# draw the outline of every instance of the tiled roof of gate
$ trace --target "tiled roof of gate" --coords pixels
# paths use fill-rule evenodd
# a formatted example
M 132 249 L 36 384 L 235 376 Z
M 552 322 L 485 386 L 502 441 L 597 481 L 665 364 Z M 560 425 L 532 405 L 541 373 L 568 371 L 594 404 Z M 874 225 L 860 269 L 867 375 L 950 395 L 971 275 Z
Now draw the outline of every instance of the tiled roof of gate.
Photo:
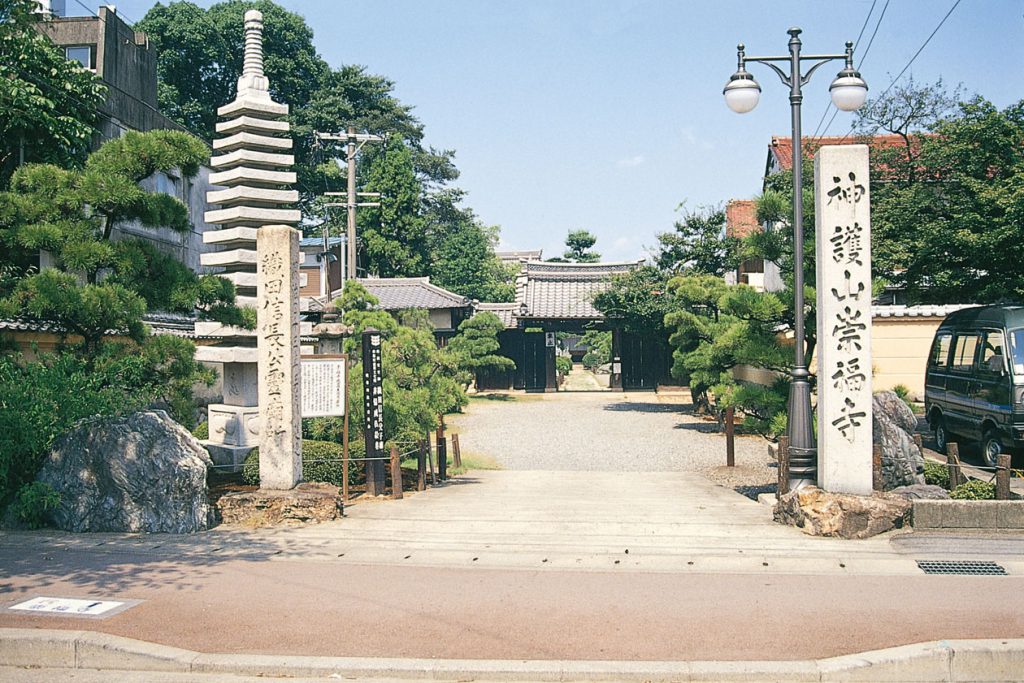
M 612 276 L 631 271 L 642 265 L 643 260 L 626 262 L 582 264 L 576 263 L 528 262 L 520 274 L 517 284 L 517 303 L 526 302 L 527 314 L 522 317 L 556 319 L 603 319 L 604 315 L 593 306 L 593 297 L 608 288 Z
M 430 283 L 428 276 L 421 278 L 374 278 L 360 279 L 359 282 L 374 296 L 378 299 L 380 308 L 386 310 L 461 308 L 470 306 L 471 302 L 468 298 L 461 296 Z
M 151 333 L 155 335 L 169 335 L 190 338 L 195 338 L 195 318 L 188 315 L 155 311 L 143 315 L 142 320 L 150 329 Z M 52 321 L 36 320 L 28 318 L 0 319 L 0 331 L 39 333 L 49 333 L 59 335 L 65 334 L 65 330 L 58 324 Z M 120 334 L 116 331 L 112 330 L 106 334 L 113 336 Z
M 518 326 L 515 317 L 519 309 L 519 303 L 515 302 L 509 303 L 480 303 L 475 306 L 477 312 L 490 312 L 495 314 L 502 322 L 506 329 L 514 329 Z

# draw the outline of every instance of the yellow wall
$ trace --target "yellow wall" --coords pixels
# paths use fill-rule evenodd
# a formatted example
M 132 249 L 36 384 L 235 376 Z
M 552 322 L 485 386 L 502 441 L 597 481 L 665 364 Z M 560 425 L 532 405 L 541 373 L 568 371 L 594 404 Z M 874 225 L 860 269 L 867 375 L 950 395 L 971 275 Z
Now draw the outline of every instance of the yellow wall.
M 890 389 L 899 384 L 905 385 L 916 399 L 923 399 L 925 367 L 934 334 L 944 318 L 934 317 L 905 317 L 883 318 L 875 317 L 872 322 L 873 391 Z
M 923 400 L 925 367 L 934 334 L 944 318 L 938 317 L 874 317 L 872 323 L 872 391 L 891 389 L 900 384 L 906 386 L 914 399 Z M 733 375 L 738 381 L 769 385 L 775 377 L 771 372 L 747 366 L 737 366 L 733 371 Z M 812 375 L 817 373 L 817 359 L 813 356 L 808 363 Z

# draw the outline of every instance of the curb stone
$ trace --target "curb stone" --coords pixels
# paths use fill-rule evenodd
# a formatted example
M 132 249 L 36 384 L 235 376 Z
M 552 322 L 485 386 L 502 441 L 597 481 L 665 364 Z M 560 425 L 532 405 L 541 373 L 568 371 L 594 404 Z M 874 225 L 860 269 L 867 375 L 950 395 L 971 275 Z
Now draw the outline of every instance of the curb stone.
M 1024 679 L 1024 639 L 950 640 L 928 642 L 818 660 L 780 661 L 569 661 L 316 657 L 276 655 L 207 654 L 106 634 L 84 631 L 0 628 L 0 663 L 7 666 L 103 670 L 138 670 L 183 673 L 212 673 L 275 677 L 328 677 L 456 681 L 734 681 L 898 681 L 906 683 L 930 681 L 1019 681 Z

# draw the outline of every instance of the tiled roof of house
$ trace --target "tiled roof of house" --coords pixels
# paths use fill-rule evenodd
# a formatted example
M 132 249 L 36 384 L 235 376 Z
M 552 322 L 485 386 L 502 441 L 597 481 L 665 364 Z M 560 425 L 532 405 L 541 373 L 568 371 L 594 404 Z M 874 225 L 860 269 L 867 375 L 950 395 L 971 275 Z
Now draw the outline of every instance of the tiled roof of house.
M 733 199 L 726 204 L 726 236 L 742 239 L 753 233 L 761 231 L 761 225 L 757 222 L 756 213 L 756 204 L 754 200 L 743 200 Z
M 378 299 L 380 308 L 387 310 L 461 308 L 470 306 L 471 302 L 468 298 L 461 296 L 430 283 L 428 276 L 421 278 L 368 278 L 358 280 L 370 293 Z M 335 293 L 335 297 L 340 296 L 340 291 Z
M 195 338 L 195 318 L 184 314 L 160 312 L 147 312 L 142 319 L 153 335 L 169 335 L 187 338 Z M 59 325 L 50 321 L 35 320 L 26 318 L 0 320 L 0 331 L 16 332 L 49 333 L 60 335 L 65 334 L 65 330 Z M 108 334 L 115 337 L 118 333 L 111 329 Z
M 643 260 L 629 262 L 584 264 L 572 263 L 530 262 L 526 263 L 517 283 L 517 302 L 525 302 L 527 306 L 526 318 L 571 319 L 603 319 L 604 315 L 593 306 L 593 297 L 608 288 L 612 276 L 630 271 L 640 266 Z
M 928 304 L 908 306 L 904 305 L 872 305 L 872 318 L 894 318 L 917 317 L 942 318 L 955 311 L 976 306 L 977 304 Z
M 542 249 L 536 250 L 500 251 L 494 253 L 503 263 L 524 263 L 528 261 L 540 260 L 542 257 Z
M 804 137 L 802 141 L 805 156 L 812 156 L 819 147 L 827 145 L 842 145 L 867 144 L 871 149 L 890 148 L 905 145 L 903 138 L 897 135 L 877 135 L 869 137 L 853 136 Z M 793 162 L 793 141 L 792 137 L 773 136 L 769 145 L 768 166 L 766 174 L 772 170 L 773 159 L 780 170 L 791 170 Z
M 506 329 L 516 329 L 517 323 L 515 317 L 518 313 L 520 304 L 517 302 L 509 303 L 480 303 L 475 306 L 477 312 L 490 312 L 496 315 L 502 322 Z
M 323 248 L 323 237 L 306 237 L 300 239 L 300 248 L 306 249 L 311 248 Z M 345 239 L 342 237 L 337 236 L 328 238 L 329 247 L 334 247 L 344 243 Z

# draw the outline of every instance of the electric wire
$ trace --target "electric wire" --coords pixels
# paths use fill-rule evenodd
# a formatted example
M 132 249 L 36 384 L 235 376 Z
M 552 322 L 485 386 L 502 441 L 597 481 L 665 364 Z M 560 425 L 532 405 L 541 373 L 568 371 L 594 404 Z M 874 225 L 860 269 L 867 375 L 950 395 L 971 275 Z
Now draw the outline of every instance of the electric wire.
M 855 42 L 855 46 L 859 47 L 861 38 L 867 25 L 868 24 L 873 13 L 878 0 L 873 0 L 870 8 Z M 830 99 L 828 104 L 812 134 L 811 137 L 815 137 L 820 129 L 823 121 L 828 114 L 832 104 Z
M 859 66 L 862 67 L 870 51 L 891 0 L 886 0 L 872 33 L 864 52 L 859 59 Z M 817 131 L 811 136 L 819 140 L 827 135 L 828 131 L 839 113 L 838 109 L 834 110 L 831 117 L 819 136 L 817 136 Z M 830 99 L 828 107 L 826 109 L 826 113 L 834 106 Z
M 955 0 L 955 2 L 936 27 L 913 56 L 882 93 L 877 97 L 881 100 L 895 85 L 902 77 L 945 23 L 962 0 Z M 846 140 L 853 131 L 853 127 L 842 137 L 840 141 Z

